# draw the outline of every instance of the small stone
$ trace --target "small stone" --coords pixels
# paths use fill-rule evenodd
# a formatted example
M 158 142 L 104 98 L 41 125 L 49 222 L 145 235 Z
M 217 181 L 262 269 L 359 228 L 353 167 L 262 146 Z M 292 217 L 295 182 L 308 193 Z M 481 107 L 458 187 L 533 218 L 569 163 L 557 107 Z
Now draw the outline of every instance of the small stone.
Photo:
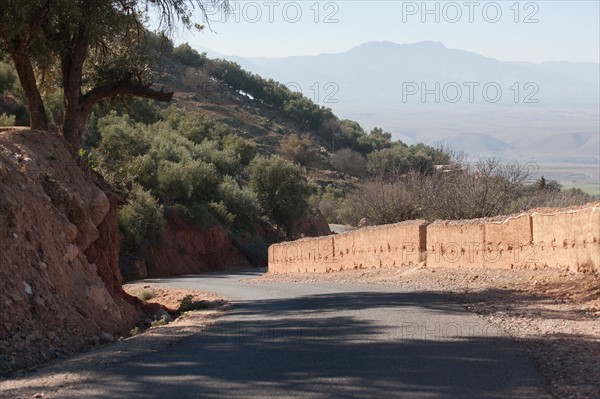
M 76 245 L 70 244 L 66 244 L 65 247 L 66 252 L 64 256 L 65 263 L 66 262 L 72 262 L 79 254 L 79 249 Z
M 13 232 L 12 235 L 13 238 L 16 239 L 18 238 L 18 234 Z
M 38 265 L 41 270 L 46 270 L 47 268 L 47 264 L 44 262 L 40 262 Z
M 78 230 L 76 226 L 70 223 L 68 223 L 64 228 L 65 238 L 68 243 L 74 243 L 76 239 L 78 232 Z
M 97 189 L 93 198 L 90 205 L 90 216 L 95 227 L 99 226 L 106 216 L 110 208 L 110 202 L 103 190 Z
M 39 392 L 37 393 L 32 397 L 37 398 L 41 398 L 45 397 L 45 393 L 43 392 Z
M 23 282 L 24 289 L 27 294 L 27 295 L 32 296 L 33 294 L 33 290 L 31 286 L 31 285 L 24 281 Z

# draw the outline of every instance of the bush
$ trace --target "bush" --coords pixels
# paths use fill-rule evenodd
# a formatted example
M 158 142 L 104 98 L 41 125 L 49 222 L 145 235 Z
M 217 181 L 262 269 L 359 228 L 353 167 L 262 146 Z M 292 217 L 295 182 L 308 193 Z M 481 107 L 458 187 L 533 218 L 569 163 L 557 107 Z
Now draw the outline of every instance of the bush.
M 137 335 L 141 332 L 140 328 L 136 326 L 137 327 L 132 328 L 129 333 L 129 336 L 132 337 Z
M 174 205 L 174 209 L 180 210 L 185 217 L 188 221 L 195 224 L 199 227 L 204 228 L 209 228 L 214 226 L 218 224 L 218 221 L 213 214 L 208 208 L 208 204 L 193 202 L 185 205 L 179 204 Z
M 418 218 L 422 216 L 419 194 L 414 185 L 407 182 L 392 182 L 377 181 L 367 183 L 357 191 L 349 196 L 346 206 L 351 208 L 350 215 L 357 215 L 350 222 L 355 225 L 361 219 L 366 217 L 368 224 L 377 225 L 394 223 Z
M 128 254 L 132 253 L 139 248 L 143 241 L 148 240 L 155 241 L 161 238 L 164 225 L 163 211 L 162 206 L 159 206 L 156 200 L 149 192 L 144 190 L 141 186 L 135 184 L 128 196 L 128 204 L 121 208 L 117 213 L 118 223 L 121 234 L 121 254 Z
M 235 219 L 235 215 L 229 212 L 225 204 L 221 201 L 218 202 L 212 201 L 208 203 L 208 209 L 215 218 L 223 225 L 228 227 L 232 227 L 234 223 Z
M 199 310 L 204 310 L 208 308 L 208 305 L 203 301 L 194 301 L 193 295 L 186 295 L 180 302 L 177 312 L 181 314 L 185 312 Z
M 156 296 L 156 292 L 154 290 L 150 289 L 145 289 L 136 295 L 141 300 L 145 302 L 155 297 Z
M 247 166 L 256 155 L 257 151 L 256 146 L 253 142 L 244 139 L 236 135 L 231 134 L 224 137 L 222 141 L 223 145 L 223 150 L 232 152 L 239 155 L 239 161 L 242 166 Z
M 347 148 L 345 148 L 338 151 L 331 156 L 331 163 L 335 170 L 343 174 L 346 174 L 357 177 L 361 177 L 367 175 L 367 160 L 362 154 Z
M 159 319 L 151 322 L 151 327 L 156 327 L 166 325 L 169 323 L 169 319 L 168 316 L 164 315 Z
M 16 81 L 16 74 L 13 68 L 10 64 L 0 61 L 0 95 L 6 90 L 10 90 L 13 86 Z
M 291 134 L 291 135 L 284 137 L 279 144 L 278 152 L 285 158 L 293 162 L 306 166 L 312 165 L 316 158 L 317 152 L 317 148 L 308 134 L 300 136 L 296 134 Z
M 14 126 L 15 124 L 16 118 L 14 115 L 0 114 L 0 127 L 10 126 Z
M 260 208 L 256 194 L 251 190 L 246 188 L 242 189 L 232 177 L 226 176 L 219 187 L 219 197 L 229 211 L 234 217 L 234 221 L 233 225 L 238 229 L 250 229 L 258 219 Z

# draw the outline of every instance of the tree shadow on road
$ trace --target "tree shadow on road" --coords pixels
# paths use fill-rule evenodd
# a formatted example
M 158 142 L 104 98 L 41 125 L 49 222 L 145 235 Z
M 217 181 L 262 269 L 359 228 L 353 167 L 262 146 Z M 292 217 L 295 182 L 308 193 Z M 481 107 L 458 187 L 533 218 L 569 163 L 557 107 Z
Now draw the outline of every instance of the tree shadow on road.
M 472 320 L 478 320 L 442 296 L 429 293 L 354 292 L 350 293 L 311 295 L 293 299 L 279 299 L 242 303 L 229 315 L 200 333 L 177 342 L 164 351 L 142 355 L 91 373 L 75 388 L 59 391 L 56 397 L 198 398 L 331 397 L 362 398 L 396 397 L 403 398 L 549 398 L 548 389 L 532 361 L 524 355 L 511 339 L 482 320 L 478 327 Z M 381 313 L 395 315 L 389 322 L 375 321 Z

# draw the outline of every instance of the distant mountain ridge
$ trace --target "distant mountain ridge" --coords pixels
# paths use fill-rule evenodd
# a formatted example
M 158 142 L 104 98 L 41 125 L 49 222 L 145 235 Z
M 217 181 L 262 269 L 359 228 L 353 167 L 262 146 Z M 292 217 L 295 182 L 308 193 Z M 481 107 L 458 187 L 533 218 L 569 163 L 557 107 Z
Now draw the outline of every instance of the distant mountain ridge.
M 558 159 L 569 152 L 588 159 L 600 151 L 592 135 L 599 135 L 600 63 L 547 62 L 540 64 L 525 62 L 504 62 L 467 51 L 448 48 L 439 42 L 422 42 L 411 44 L 384 42 L 367 42 L 342 53 L 278 58 L 251 58 L 229 57 L 208 51 L 209 56 L 224 58 L 237 62 L 245 69 L 279 81 L 299 90 L 314 101 L 331 108 L 339 115 L 358 121 L 366 127 L 379 126 L 391 132 L 398 139 L 433 143 L 441 141 L 471 150 L 473 155 L 533 156 L 541 150 Z M 573 137 L 580 134 L 592 136 L 583 149 Z M 549 137 L 561 141 L 561 146 L 543 142 Z

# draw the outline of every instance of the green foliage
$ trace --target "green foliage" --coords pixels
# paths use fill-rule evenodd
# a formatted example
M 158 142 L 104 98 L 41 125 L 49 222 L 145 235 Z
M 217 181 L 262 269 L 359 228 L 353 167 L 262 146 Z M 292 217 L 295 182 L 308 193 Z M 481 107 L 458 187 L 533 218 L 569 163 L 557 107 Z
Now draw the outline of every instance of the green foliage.
M 15 121 L 16 119 L 14 115 L 0 114 L 0 127 L 9 126 L 13 126 L 15 125 Z
M 241 188 L 235 180 L 231 176 L 226 176 L 219 187 L 219 197 L 226 207 L 234 217 L 233 225 L 238 229 L 251 229 L 258 219 L 260 211 L 260 207 L 257 196 L 253 191 L 247 188 Z
M 155 327 L 167 325 L 169 322 L 168 316 L 164 315 L 159 319 L 151 322 L 151 327 Z
M 284 137 L 280 142 L 278 150 L 279 154 L 290 161 L 306 166 L 312 165 L 316 159 L 318 150 L 314 143 L 309 135 L 303 135 L 291 134 L 291 135 Z
M 202 67 L 207 61 L 207 57 L 205 52 L 201 54 L 191 47 L 187 42 L 178 46 L 173 49 L 172 54 L 173 58 L 178 62 L 186 66 L 198 68 Z
M 121 208 L 117 213 L 118 223 L 121 234 L 121 249 L 122 253 L 127 254 L 134 252 L 144 240 L 157 240 L 161 238 L 164 225 L 163 212 L 162 208 L 151 194 L 138 185 L 134 185 L 128 196 L 128 204 Z
M 193 295 L 187 295 L 181 299 L 180 304 L 177 311 L 179 314 L 190 311 L 202 310 L 206 310 L 208 308 L 208 304 L 203 301 L 194 301 Z
M 221 201 L 218 202 L 212 201 L 208 203 L 208 209 L 215 218 L 223 225 L 227 227 L 233 226 L 235 219 L 235 215 L 229 212 L 227 206 Z
M 335 187 L 331 185 L 327 185 L 323 191 L 311 196 L 309 200 L 309 204 L 311 208 L 315 208 L 319 210 L 327 220 L 330 223 L 342 223 L 342 216 L 341 212 L 346 194 L 343 189 Z
M 209 75 L 221 80 L 236 91 L 245 93 L 250 95 L 255 99 L 267 105 L 272 106 L 281 111 L 294 120 L 308 128 L 315 130 L 321 130 L 327 120 L 334 118 L 332 111 L 328 108 L 322 107 L 298 93 L 293 92 L 284 85 L 270 79 L 266 80 L 241 68 L 239 64 L 222 59 L 208 60 L 204 66 Z
M 178 132 L 182 136 L 195 143 L 200 143 L 206 139 L 220 139 L 223 132 L 228 129 L 210 120 L 200 113 L 194 112 L 189 112 L 183 109 L 172 106 L 162 112 L 163 117 L 162 122 L 157 125 L 158 130 L 167 126 L 169 130 Z
M 285 228 L 289 237 L 293 233 L 294 224 L 301 218 L 307 215 L 309 209 L 307 201 L 310 194 L 310 189 L 306 172 L 303 167 L 296 165 L 278 156 L 264 157 L 259 155 L 249 164 L 250 184 L 257 196 L 262 208 L 268 212 L 276 223 L 278 229 Z
M 60 126 L 62 122 L 63 114 L 63 99 L 61 91 L 54 91 L 44 96 L 44 101 L 46 106 L 46 110 L 48 121 L 56 126 Z
M 410 171 L 414 171 L 424 174 L 431 174 L 434 169 L 435 161 L 437 154 L 437 150 L 433 148 L 420 143 L 412 146 L 408 146 L 398 141 L 394 146 L 378 150 L 368 154 L 368 169 L 371 174 L 379 179 L 388 180 L 393 180 Z
M 156 292 L 154 290 L 150 289 L 144 289 L 139 294 L 138 292 L 137 297 L 144 302 L 149 300 L 155 297 L 156 296 Z
M 12 89 L 13 86 L 16 80 L 16 74 L 13 67 L 10 64 L 0 61 L 0 96 L 4 91 Z
M 257 152 L 256 145 L 252 142 L 244 139 L 238 136 L 233 134 L 229 134 L 224 137 L 222 141 L 224 151 L 229 151 L 239 156 L 239 161 L 241 166 L 245 166 L 249 165 L 250 161 L 256 156 Z
M 202 203 L 193 202 L 185 205 L 177 204 L 173 207 L 175 209 L 182 213 L 186 218 L 188 220 L 193 223 L 202 228 L 209 228 L 219 224 L 219 222 L 208 208 L 208 204 Z
M 140 328 L 136 326 L 137 327 L 132 328 L 129 333 L 129 336 L 132 337 L 137 335 L 141 332 Z

